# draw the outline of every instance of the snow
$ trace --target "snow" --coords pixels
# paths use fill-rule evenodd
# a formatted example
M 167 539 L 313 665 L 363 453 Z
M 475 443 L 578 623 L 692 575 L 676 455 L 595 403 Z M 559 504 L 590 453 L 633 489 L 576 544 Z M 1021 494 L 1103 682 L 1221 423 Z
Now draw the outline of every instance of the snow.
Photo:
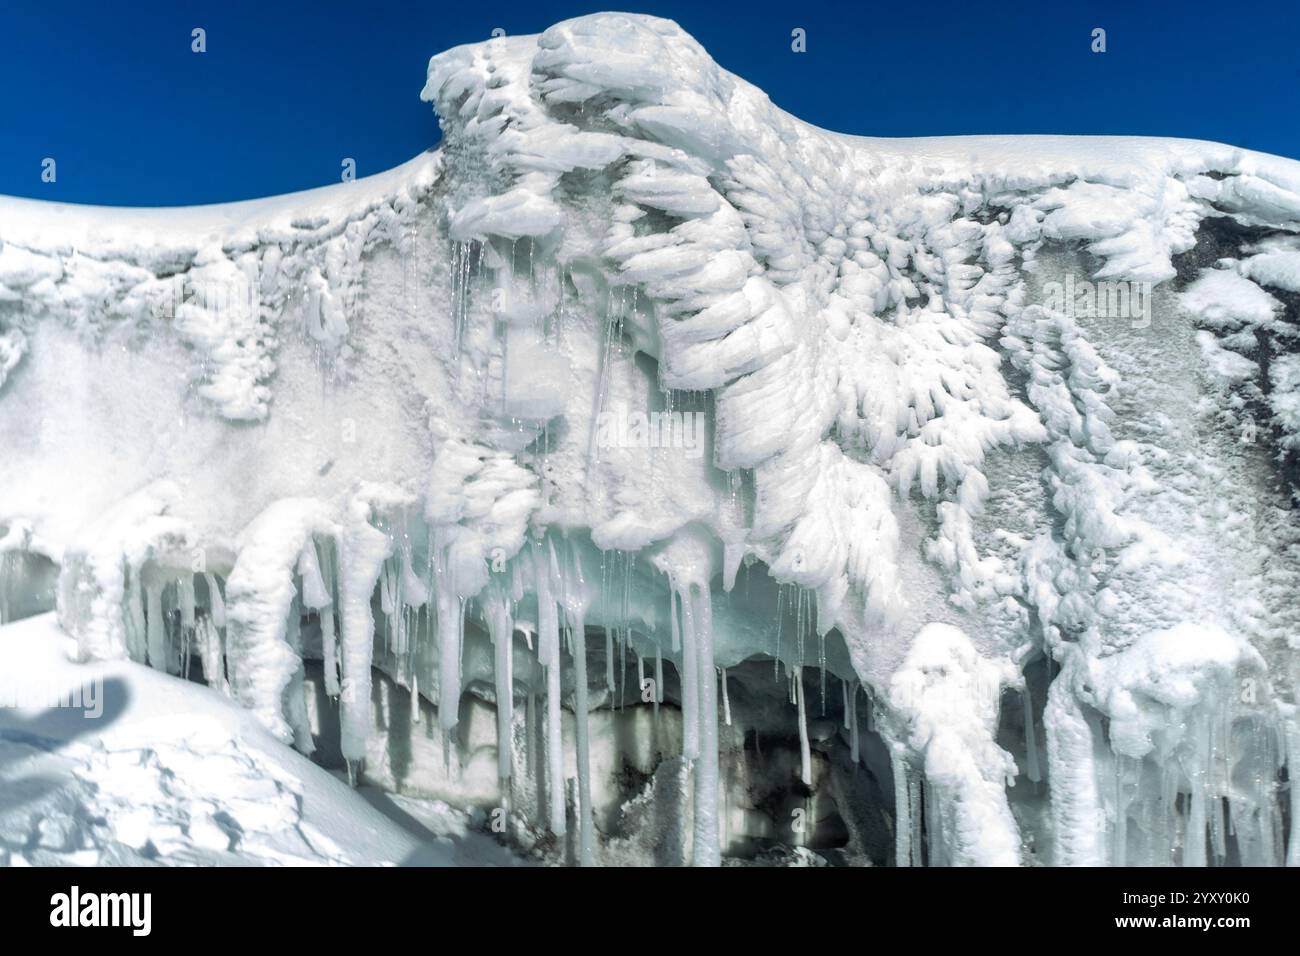
M 1243 263 L 1243 270 L 1247 276 L 1261 285 L 1275 287 L 1291 292 L 1300 292 L 1300 251 L 1290 249 L 1261 253 L 1249 257 Z
M 34 680 L 56 688 L 61 696 L 78 687 L 97 687 L 103 714 L 95 719 L 92 710 L 38 706 L 0 709 L 0 776 L 6 796 L 0 815 L 0 861 L 9 865 L 378 865 L 500 862 L 489 839 L 466 830 L 461 816 L 444 811 L 444 822 L 422 838 L 399 827 L 342 782 L 266 733 L 253 715 L 212 691 L 130 662 L 74 663 L 75 645 L 46 614 L 0 628 L 0 695 Z
M 1300 164 L 1219 144 L 1151 138 L 989 136 L 893 140 L 835 135 L 785 114 L 666 19 L 602 13 L 434 55 L 421 94 L 442 120 L 445 146 L 381 175 L 288 197 L 184 210 L 107 210 L 0 198 L 0 609 L 37 605 L 55 577 L 59 622 L 88 668 L 149 664 L 160 681 L 200 671 L 211 699 L 240 704 L 278 745 L 317 752 L 329 724 L 348 780 L 508 813 L 510 838 L 583 864 L 663 857 L 710 866 L 790 825 L 754 794 L 792 787 L 877 862 L 950 864 L 1281 861 L 1284 796 L 1270 789 L 1293 756 L 1294 655 L 1300 562 L 1290 481 L 1300 438 L 1300 335 L 1296 326 Z M 1141 316 L 1096 315 L 1053 293 L 1119 282 Z M 649 781 L 630 794 L 619 761 L 630 760 Z M 1270 744 L 1235 747 L 1233 725 Z M 1228 794 L 1213 777 L 1249 780 Z M 655 692 L 641 700 L 651 655 Z M 1249 701 L 1226 688 L 1254 680 Z

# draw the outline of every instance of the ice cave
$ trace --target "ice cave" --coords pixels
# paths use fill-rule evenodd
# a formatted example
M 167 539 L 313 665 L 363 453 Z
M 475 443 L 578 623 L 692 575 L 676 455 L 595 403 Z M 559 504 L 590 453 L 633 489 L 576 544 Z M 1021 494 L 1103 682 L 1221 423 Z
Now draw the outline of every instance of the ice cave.
M 272 199 L 190 208 L 114 209 L 0 198 L 0 670 L 0 687 L 95 674 L 128 697 L 116 726 L 51 751 L 38 733 L 0 738 L 0 785 L 18 786 L 27 767 L 66 771 L 67 786 L 0 810 L 0 862 L 370 861 L 406 852 L 359 789 L 455 822 L 487 855 L 549 865 L 1175 866 L 1300 864 L 1297 687 L 1300 632 L 1300 163 L 1206 141 L 1051 136 L 870 139 L 824 131 L 783 112 L 668 19 L 602 13 L 433 55 L 422 94 L 444 130 L 441 145 L 384 174 Z M 328 827 L 343 816 L 361 823 L 350 842 Z

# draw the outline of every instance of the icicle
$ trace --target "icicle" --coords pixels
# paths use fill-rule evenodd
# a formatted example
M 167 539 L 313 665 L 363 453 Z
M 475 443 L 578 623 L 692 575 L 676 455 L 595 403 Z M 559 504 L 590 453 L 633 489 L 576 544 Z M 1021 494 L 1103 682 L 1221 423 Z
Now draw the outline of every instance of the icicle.
M 683 757 L 689 761 L 697 760 L 700 751 L 698 707 L 698 682 L 693 610 L 685 595 L 674 592 L 674 621 L 677 614 L 681 613 L 681 697 L 683 740 Z
M 385 631 L 386 645 L 393 654 L 403 654 L 402 640 L 400 635 L 402 610 L 400 600 L 400 585 L 395 560 L 385 561 L 381 582 L 381 607 L 385 616 Z
M 323 653 L 324 681 L 326 693 L 330 698 L 337 698 L 341 692 L 339 672 L 338 647 L 333 606 L 328 605 L 319 610 Z
M 1125 783 L 1125 758 L 1117 753 L 1115 760 L 1115 777 L 1116 781 L 1115 806 L 1114 858 L 1113 865 L 1117 867 L 1126 866 L 1127 848 L 1128 801 Z
M 337 697 L 340 692 L 337 656 L 337 643 L 333 602 L 333 582 L 327 554 L 326 560 L 319 559 L 314 539 L 308 538 L 304 543 L 296 566 L 302 580 L 302 601 L 304 606 L 317 612 L 320 627 L 325 688 L 328 696 Z
M 385 618 L 391 618 L 395 612 L 394 591 L 394 580 L 393 563 L 391 559 L 383 562 L 379 579 L 380 608 Z
M 310 755 L 315 750 L 306 703 L 305 674 L 302 662 L 303 648 L 301 633 L 301 608 L 299 596 L 295 595 L 290 606 L 285 635 L 286 643 L 299 659 L 286 689 L 286 717 L 294 736 L 294 746 L 301 754 Z
M 1255 808 L 1252 815 L 1258 832 L 1259 856 L 1255 865 L 1273 866 L 1277 865 L 1275 836 L 1273 825 L 1273 814 L 1267 812 L 1268 803 L 1264 803 Z
M 425 606 L 429 599 L 429 592 L 424 583 L 413 567 L 412 544 L 409 537 L 403 537 L 401 545 L 401 571 L 398 583 L 401 603 L 410 608 L 419 608 Z
M 413 673 L 411 678 L 410 699 L 409 703 L 411 720 L 412 725 L 418 725 L 421 720 L 421 713 L 418 683 L 418 673 Z
M 777 623 L 774 659 L 774 679 L 780 679 L 780 663 L 781 643 L 785 586 L 777 585 L 777 598 L 776 619 Z
M 615 705 L 615 688 L 614 638 L 612 628 L 606 623 L 605 628 L 605 640 L 606 686 L 610 704 L 610 709 L 613 710 Z
M 826 715 L 826 693 L 827 661 L 825 646 L 825 634 L 818 634 L 819 646 L 820 697 L 821 709 L 821 715 L 824 719 Z
M 584 867 L 594 865 L 594 809 L 592 805 L 589 748 L 589 712 L 587 678 L 585 624 L 582 614 L 577 614 L 571 629 L 574 651 L 576 758 L 578 782 L 579 862 Z
M 525 765 L 526 773 L 533 778 L 537 772 L 537 757 L 535 749 L 536 723 L 537 719 L 536 708 L 536 694 L 531 688 L 528 693 L 525 714 Z
M 146 604 L 147 640 L 148 665 L 158 670 L 167 671 L 166 652 L 166 639 L 163 618 L 160 586 L 145 584 Z
M 659 708 L 664 699 L 664 678 L 662 648 L 656 644 L 655 679 L 655 690 L 653 700 L 654 717 L 658 718 Z
M 1290 795 L 1290 842 L 1287 848 L 1286 865 L 1290 867 L 1300 867 L 1300 723 L 1294 715 L 1283 723 L 1286 746 L 1286 755 Z
M 890 758 L 894 783 L 895 805 L 895 854 L 897 867 L 911 867 L 911 810 L 906 765 L 901 753 L 901 745 L 891 746 Z
M 1183 848 L 1183 867 L 1202 867 L 1207 865 L 1206 852 L 1207 818 L 1206 796 L 1208 770 L 1205 760 L 1208 749 L 1208 729 L 1201 719 L 1193 729 L 1193 744 L 1195 751 L 1189 763 L 1187 774 L 1190 794 L 1190 799 Z
M 1054 838 L 1053 861 L 1055 865 L 1102 866 L 1113 855 L 1106 850 L 1106 832 L 1096 764 L 1096 741 L 1093 723 L 1084 712 L 1071 686 L 1075 674 L 1080 665 L 1078 657 L 1070 657 L 1066 666 L 1049 687 L 1043 720 L 1046 736 L 1051 816 Z
M 675 591 L 670 590 L 670 616 L 671 650 L 678 653 L 682 648 L 679 621 L 677 613 L 677 597 Z
M 630 642 L 630 630 L 625 627 L 623 635 L 619 642 L 620 654 L 619 681 L 619 706 L 621 711 L 626 708 L 626 685 L 627 663 L 627 652 Z
M 719 775 L 717 679 L 714 661 L 712 626 L 711 597 L 706 583 L 697 589 L 688 588 L 683 597 L 696 607 L 689 631 L 690 642 L 696 645 L 695 666 L 699 687 L 697 710 L 700 727 L 698 737 L 699 758 L 694 770 L 694 815 L 693 866 L 721 866 L 718 817 Z
M 1226 822 L 1224 816 L 1224 802 L 1222 798 L 1216 795 L 1211 808 L 1210 817 L 1211 845 L 1216 865 L 1223 865 L 1227 853 L 1226 836 Z
M 513 770 L 513 680 L 512 668 L 513 646 L 513 627 L 509 607 L 503 596 L 491 601 L 488 611 L 488 622 L 491 640 L 494 646 L 494 669 L 497 725 L 498 775 L 503 796 L 508 798 Z
M 347 764 L 350 783 L 355 784 L 365 757 L 371 724 L 371 676 L 374 624 L 371 608 L 371 598 L 390 544 L 387 536 L 369 524 L 369 504 L 363 501 L 353 501 L 352 518 L 342 541 L 340 595 L 342 634 L 342 679 L 340 689 L 340 741 L 342 754 Z
M 796 589 L 796 622 L 795 633 L 797 649 L 797 659 L 799 666 L 802 666 L 806 658 L 805 649 L 806 628 L 805 623 L 805 593 L 801 586 Z
M 177 580 L 177 597 L 181 618 L 181 626 L 185 629 L 192 629 L 195 625 L 195 593 L 193 575 L 183 574 Z
M 797 666 L 793 669 L 795 690 L 797 698 L 800 752 L 800 777 L 805 786 L 811 786 L 811 761 L 805 698 L 806 694 L 802 679 L 802 666 Z
M 209 611 L 213 625 L 218 628 L 224 628 L 226 624 L 225 608 L 223 598 L 215 576 L 211 573 L 205 573 L 204 577 L 208 588 L 209 598 Z
M 912 820 L 923 819 L 928 852 L 926 859 L 930 867 L 946 866 L 946 858 L 943 828 L 939 822 L 933 788 L 927 780 L 923 780 L 914 788 Z M 923 859 L 920 848 L 920 836 L 918 831 L 922 829 L 914 824 L 914 858 L 919 861 Z
M 860 737 L 859 724 L 856 711 L 857 691 L 857 682 L 852 681 L 847 692 L 849 697 L 849 721 L 851 756 L 851 760 L 855 767 L 860 761 Z
M 726 668 L 721 668 L 720 673 L 720 677 L 724 718 L 725 725 L 729 727 L 732 723 L 728 689 L 728 677 Z
M 222 638 L 212 618 L 208 616 L 198 618 L 196 625 L 196 640 L 198 645 L 202 670 L 205 681 L 208 685 L 224 694 L 229 694 L 229 689 L 226 681 Z
M 126 639 L 128 654 L 131 660 L 142 663 L 147 662 L 148 651 L 147 646 L 147 627 L 142 595 L 141 573 L 137 570 L 131 572 L 128 587 L 128 596 L 126 618 Z
M 455 592 L 452 570 L 447 566 L 448 548 L 437 539 L 435 564 L 436 578 L 435 585 L 439 655 L 438 664 L 439 690 L 439 725 L 443 734 L 445 749 L 449 746 L 452 734 L 458 724 L 461 689 L 461 658 L 463 634 L 463 605 Z
M 536 590 L 538 610 L 539 662 L 546 668 L 547 688 L 546 740 L 548 762 L 547 789 L 549 801 L 550 830 L 559 837 L 566 833 L 565 792 L 562 736 L 561 661 L 557 606 L 552 592 L 550 559 L 540 544 L 535 544 L 533 553 L 536 573 Z
M 1022 697 L 1026 746 L 1026 771 L 1029 780 L 1036 784 L 1042 780 L 1036 736 L 1033 707 L 1033 701 L 1027 679 Z

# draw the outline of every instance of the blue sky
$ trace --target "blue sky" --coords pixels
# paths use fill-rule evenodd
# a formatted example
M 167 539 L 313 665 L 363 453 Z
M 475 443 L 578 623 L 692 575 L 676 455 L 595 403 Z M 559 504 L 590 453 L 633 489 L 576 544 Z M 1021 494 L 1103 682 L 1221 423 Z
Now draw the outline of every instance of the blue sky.
M 537 32 L 554 22 L 611 5 L 547 0 L 449 4 L 370 0 L 299 2 L 41 2 L 5 0 L 0 36 L 0 193 L 76 202 L 130 205 L 192 204 L 257 197 L 337 182 L 343 157 L 356 158 L 358 176 L 378 172 L 406 160 L 438 140 L 437 121 L 418 95 L 430 54 L 487 37 L 495 27 L 512 34 Z M 1166 135 L 1210 139 L 1300 158 L 1300 1 L 1062 2 L 790 2 L 717 3 L 639 0 L 630 8 L 673 18 L 697 37 L 722 65 L 764 88 L 778 105 L 817 125 L 846 132 L 886 136 L 975 133 L 1090 133 Z M 807 30 L 807 53 L 792 53 L 789 38 L 795 26 Z M 1107 29 L 1107 53 L 1090 52 L 1092 28 Z M 207 30 L 207 53 L 191 53 L 192 28 Z M 57 160 L 57 182 L 41 182 L 43 158 Z

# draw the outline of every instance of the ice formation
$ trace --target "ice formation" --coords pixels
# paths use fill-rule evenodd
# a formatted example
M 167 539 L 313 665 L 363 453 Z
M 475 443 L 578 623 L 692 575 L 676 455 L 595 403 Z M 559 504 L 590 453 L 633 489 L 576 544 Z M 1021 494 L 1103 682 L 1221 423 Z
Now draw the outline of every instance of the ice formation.
M 1300 863 L 1296 676 L 1300 536 L 1292 516 L 1300 436 L 1300 164 L 1217 144 L 1159 139 L 984 137 L 891 141 L 825 133 L 782 112 L 667 20 L 603 13 L 434 55 L 422 95 L 443 122 L 443 146 L 381 176 L 272 200 L 179 210 L 105 210 L 8 199 L 0 210 L 0 618 L 53 606 L 84 659 L 130 658 L 226 692 L 283 742 L 387 787 L 501 811 L 503 838 L 572 863 L 675 862 L 715 865 L 789 847 L 845 862 L 883 865 Z

